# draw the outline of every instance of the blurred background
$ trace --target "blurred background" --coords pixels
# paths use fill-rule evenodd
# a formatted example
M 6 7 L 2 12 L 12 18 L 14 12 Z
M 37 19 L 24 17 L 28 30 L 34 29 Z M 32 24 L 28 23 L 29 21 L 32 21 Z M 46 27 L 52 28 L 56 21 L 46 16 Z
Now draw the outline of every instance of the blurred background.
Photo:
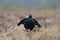
M 60 40 L 60 0 L 0 0 L 0 40 Z M 32 31 L 33 34 L 26 33 L 22 31 L 23 27 L 21 28 L 17 27 L 17 23 L 22 19 L 26 17 L 28 14 L 32 14 L 33 15 L 33 19 L 34 18 L 40 23 L 42 27 L 39 32 L 33 33 Z M 30 36 L 27 36 L 28 35 Z

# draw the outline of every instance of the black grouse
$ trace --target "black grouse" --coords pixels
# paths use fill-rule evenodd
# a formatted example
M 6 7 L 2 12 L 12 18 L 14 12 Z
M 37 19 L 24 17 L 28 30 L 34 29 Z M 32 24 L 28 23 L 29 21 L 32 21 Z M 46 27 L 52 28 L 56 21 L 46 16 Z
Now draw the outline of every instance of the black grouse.
M 18 23 L 17 25 L 19 26 L 20 24 L 24 24 L 25 29 L 28 30 L 28 28 L 31 32 L 36 24 L 37 26 L 38 24 L 39 29 L 41 26 L 34 18 L 33 19 L 31 13 L 28 17 L 29 18 L 25 18 Z

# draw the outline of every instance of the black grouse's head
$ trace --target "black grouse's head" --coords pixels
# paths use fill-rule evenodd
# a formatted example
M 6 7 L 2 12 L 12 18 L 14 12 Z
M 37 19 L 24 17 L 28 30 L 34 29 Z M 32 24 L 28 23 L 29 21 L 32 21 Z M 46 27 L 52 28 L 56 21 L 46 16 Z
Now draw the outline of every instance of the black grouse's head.
M 33 15 L 29 14 L 29 18 L 32 18 L 32 16 Z

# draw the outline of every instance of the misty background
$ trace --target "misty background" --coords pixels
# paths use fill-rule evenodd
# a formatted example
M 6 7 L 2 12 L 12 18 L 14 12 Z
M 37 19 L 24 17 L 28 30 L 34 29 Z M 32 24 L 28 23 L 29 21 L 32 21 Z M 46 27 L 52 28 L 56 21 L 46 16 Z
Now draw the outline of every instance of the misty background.
M 27 8 L 40 9 L 46 9 L 50 8 L 51 9 L 57 7 L 59 10 L 60 6 L 60 0 L 0 0 L 0 8 L 8 8 L 13 9 L 11 8 L 15 9 L 13 8 L 19 8 L 17 9 L 22 8 Z

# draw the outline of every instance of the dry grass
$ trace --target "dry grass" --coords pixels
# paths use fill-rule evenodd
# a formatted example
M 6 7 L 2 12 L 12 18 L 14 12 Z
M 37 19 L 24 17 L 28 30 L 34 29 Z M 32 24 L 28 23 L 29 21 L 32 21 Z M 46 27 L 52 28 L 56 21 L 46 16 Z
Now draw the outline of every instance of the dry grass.
M 17 25 L 16 25 L 20 19 L 19 18 L 22 16 L 23 16 L 24 13 L 26 14 L 24 16 L 26 16 L 28 10 L 27 11 L 25 10 L 25 11 L 21 10 L 20 11 L 5 11 L 4 12 L 2 10 L 0 11 L 0 40 L 60 40 L 60 27 L 59 27 L 59 24 L 57 23 L 60 20 L 55 17 L 52 17 L 51 18 L 50 17 L 47 19 L 50 21 L 52 20 L 52 22 L 46 22 L 46 20 L 45 19 L 44 20 L 42 19 L 42 20 L 38 20 L 39 21 L 39 24 L 41 22 L 42 27 L 40 28 L 39 31 L 37 31 L 38 30 L 38 28 L 34 28 L 36 31 L 27 32 L 22 30 L 25 30 L 23 25 L 22 25 L 20 27 L 17 27 Z M 34 14 L 36 12 L 36 10 L 34 11 L 32 10 L 33 15 L 36 15 L 36 14 Z M 51 15 L 49 14 L 49 16 L 53 15 L 51 14 Z M 52 13 L 51 11 L 48 11 Z M 40 16 L 37 14 L 37 16 Z M 44 16 L 47 16 L 48 14 Z M 16 13 L 18 13 L 17 15 Z M 55 19 L 57 19 L 56 21 Z M 46 25 L 45 27 L 44 25 Z M 21 15 L 21 16 L 18 15 Z M 10 14 L 10 13 L 12 13 Z M 55 18 L 53 19 L 53 18 Z M 25 12 L 26 11 L 26 12 Z M 22 13 L 22 14 L 21 13 Z M 40 13 L 41 14 L 41 13 Z M 43 14 L 42 15 L 43 15 Z M 3 25 L 2 25 L 3 24 Z M 36 27 L 37 27 L 37 26 Z

